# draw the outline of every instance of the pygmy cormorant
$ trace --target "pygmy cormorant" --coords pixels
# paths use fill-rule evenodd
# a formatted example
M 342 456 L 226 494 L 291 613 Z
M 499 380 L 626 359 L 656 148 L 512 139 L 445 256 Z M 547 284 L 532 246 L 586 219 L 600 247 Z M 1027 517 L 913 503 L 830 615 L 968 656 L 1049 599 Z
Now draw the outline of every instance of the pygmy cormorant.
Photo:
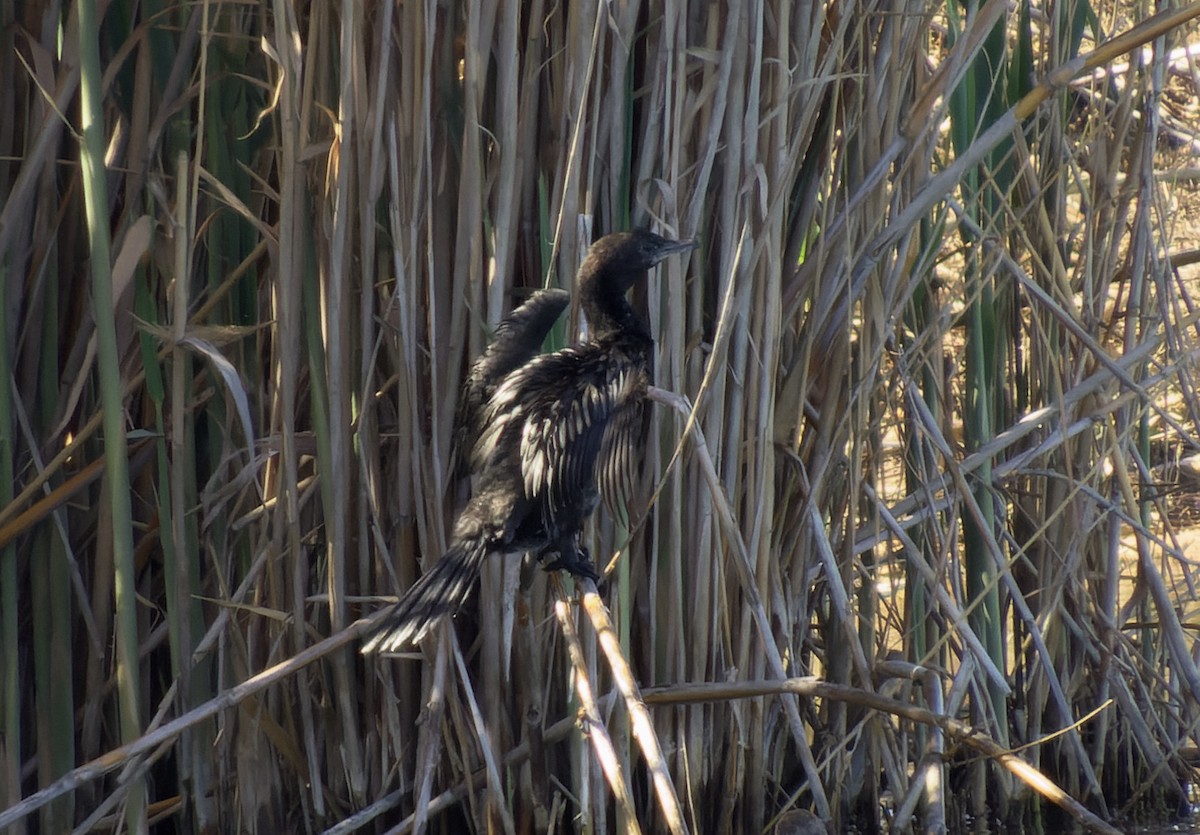
M 467 461 L 476 480 L 474 494 L 456 520 L 448 550 L 372 629 L 361 651 L 391 653 L 417 642 L 442 618 L 453 614 L 468 597 L 485 558 L 494 553 L 533 552 L 539 560 L 556 555 L 545 567 L 596 578 L 594 567 L 579 540 L 582 525 L 602 496 L 611 509 L 627 494 L 642 448 L 642 417 L 653 345 L 651 334 L 625 298 L 631 287 L 667 256 L 693 248 L 696 243 L 669 240 L 644 230 L 609 234 L 593 244 L 576 277 L 582 308 L 590 329 L 588 340 L 511 368 L 487 398 L 488 373 L 481 374 L 486 402 L 468 407 L 471 431 L 478 432 Z

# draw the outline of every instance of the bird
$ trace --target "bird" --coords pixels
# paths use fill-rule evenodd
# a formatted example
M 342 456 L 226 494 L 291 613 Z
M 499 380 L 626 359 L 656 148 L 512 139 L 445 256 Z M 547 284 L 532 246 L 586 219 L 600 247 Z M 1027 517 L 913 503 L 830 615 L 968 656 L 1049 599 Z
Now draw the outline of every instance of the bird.
M 485 560 L 492 554 L 532 553 L 547 571 L 564 569 L 577 576 L 597 579 L 594 566 L 580 539 L 582 526 L 603 498 L 610 510 L 620 506 L 629 489 L 643 450 L 643 412 L 649 383 L 654 338 L 625 297 L 632 287 L 646 279 L 648 271 L 669 256 L 696 248 L 696 242 L 671 240 L 643 229 L 608 234 L 593 244 L 575 276 L 581 307 L 589 329 L 585 340 L 552 353 L 538 355 L 504 373 L 488 397 L 486 393 L 498 375 L 481 373 L 483 404 L 469 407 L 470 424 L 478 434 L 467 459 L 475 483 L 473 495 L 455 520 L 447 551 L 368 631 L 362 653 L 393 654 L 420 642 L 437 623 L 457 612 L 470 595 Z M 509 357 L 525 352 L 500 350 Z M 488 367 L 500 371 L 506 360 Z

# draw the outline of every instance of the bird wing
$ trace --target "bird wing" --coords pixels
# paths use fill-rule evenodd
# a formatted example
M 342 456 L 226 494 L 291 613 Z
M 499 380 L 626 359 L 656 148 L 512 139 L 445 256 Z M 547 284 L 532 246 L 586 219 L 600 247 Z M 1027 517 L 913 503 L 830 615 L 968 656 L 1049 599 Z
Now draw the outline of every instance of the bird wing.
M 644 407 L 649 377 L 642 369 L 628 374 L 618 400 L 620 404 L 611 417 L 604 437 L 596 467 L 596 479 L 600 494 L 610 513 L 616 518 L 620 518 L 621 509 L 626 506 L 639 470 L 644 446 Z
M 452 439 L 451 472 L 461 478 L 480 466 L 470 451 L 482 428 L 481 421 L 487 403 L 507 376 L 540 354 L 543 341 L 570 301 L 566 290 L 552 288 L 537 291 L 498 324 L 491 343 L 482 355 L 474 362 L 460 393 L 456 411 Z
M 590 345 L 538 357 L 506 378 L 488 406 L 485 430 L 473 454 L 483 457 L 496 454 L 507 438 L 514 442 L 519 434 L 520 466 L 526 496 L 542 505 L 547 519 L 553 522 L 566 513 L 585 516 L 599 488 L 608 503 L 622 493 L 629 477 L 622 471 L 633 464 L 631 438 L 640 433 L 640 405 L 646 382 L 644 369 L 626 364 L 609 362 L 598 346 Z

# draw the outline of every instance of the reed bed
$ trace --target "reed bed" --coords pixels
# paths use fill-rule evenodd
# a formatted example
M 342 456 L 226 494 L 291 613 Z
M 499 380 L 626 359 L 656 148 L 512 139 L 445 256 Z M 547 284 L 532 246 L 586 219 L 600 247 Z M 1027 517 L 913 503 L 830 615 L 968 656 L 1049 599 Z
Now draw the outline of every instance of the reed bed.
M 1194 779 L 1200 710 L 1193 593 L 1197 555 L 1180 523 L 1195 490 L 1171 474 L 1197 449 L 1196 206 L 1198 3 L 1159 13 L 1153 4 L 686 2 L 131 3 L 0 4 L 0 126 L 0 664 L 0 832 L 785 831 L 807 813 L 836 831 L 955 831 L 982 817 L 1043 828 L 1068 815 L 1097 831 L 1178 812 Z M 477 602 L 409 659 L 361 658 L 356 647 L 362 624 L 439 556 L 464 488 L 448 475 L 451 422 L 461 376 L 499 318 L 531 287 L 565 286 L 595 236 L 636 225 L 701 242 L 694 256 L 665 263 L 638 298 L 657 338 L 655 403 L 642 475 L 622 519 L 597 516 L 590 550 L 608 568 L 601 594 L 499 561 L 485 569 Z M 553 344 L 575 338 L 575 310 Z

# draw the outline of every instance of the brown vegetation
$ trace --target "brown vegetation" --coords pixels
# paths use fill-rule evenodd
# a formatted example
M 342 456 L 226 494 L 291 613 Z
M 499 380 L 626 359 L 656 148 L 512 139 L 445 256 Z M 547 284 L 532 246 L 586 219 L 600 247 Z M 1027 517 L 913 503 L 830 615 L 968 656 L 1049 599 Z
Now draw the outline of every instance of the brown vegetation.
M 1200 4 L 1153 17 L 1154 5 L 736 3 L 265 3 L 170 5 L 0 5 L 0 391 L 0 831 L 140 828 L 157 819 L 164 831 L 375 831 L 406 821 L 433 830 L 755 832 L 822 819 L 837 827 L 953 828 L 972 815 L 1045 823 L 1044 796 L 1088 824 L 1175 812 L 1192 777 L 1200 709 L 1191 590 L 1196 565 L 1174 529 L 1162 466 L 1197 450 L 1195 237 L 1174 205 L 1195 206 L 1197 59 L 1186 47 Z M 603 599 L 500 561 L 486 569 L 479 602 L 409 660 L 364 659 L 356 652 L 359 624 L 440 554 L 461 487 L 447 480 L 451 420 L 462 372 L 523 287 L 566 286 L 591 238 L 636 224 L 702 242 L 691 260 L 665 263 L 642 304 L 658 341 L 657 397 L 643 482 L 624 519 L 597 518 L 592 555 L 613 555 Z

